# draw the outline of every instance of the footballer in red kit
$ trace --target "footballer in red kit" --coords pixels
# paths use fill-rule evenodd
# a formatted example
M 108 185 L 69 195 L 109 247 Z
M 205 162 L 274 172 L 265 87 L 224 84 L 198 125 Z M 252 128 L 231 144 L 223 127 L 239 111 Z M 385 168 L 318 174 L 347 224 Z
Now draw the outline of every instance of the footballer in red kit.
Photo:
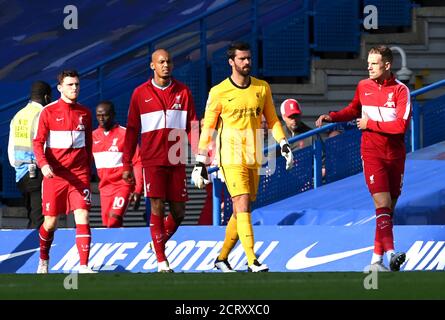
M 96 108 L 96 117 L 100 126 L 93 133 L 93 154 L 98 175 L 100 180 L 99 185 L 102 221 L 104 226 L 110 228 L 122 227 L 124 215 L 129 205 L 134 201 L 134 210 L 139 207 L 140 200 L 143 187 L 142 168 L 139 153 L 139 148 L 137 147 L 132 162 L 135 178 L 135 184 L 128 183 L 122 179 L 123 165 L 122 159 L 126 129 L 115 122 L 115 109 L 114 104 L 110 101 L 101 101 Z
M 152 238 L 151 246 L 157 257 L 159 272 L 173 272 L 168 263 L 165 253 L 165 243 L 174 233 L 184 218 L 185 210 L 185 203 L 188 199 L 186 184 L 186 177 L 185 166 L 187 159 L 187 135 L 190 139 L 192 129 L 200 130 L 196 116 L 194 102 L 190 89 L 185 85 L 172 77 L 173 63 L 169 53 L 163 49 L 158 49 L 153 52 L 150 66 L 154 73 L 153 77 L 135 89 L 132 95 L 129 108 L 123 158 L 123 179 L 131 183 L 134 178 L 132 166 L 132 160 L 135 152 L 139 134 L 141 134 L 140 154 L 144 173 L 144 184 L 147 195 L 150 199 L 151 212 L 150 225 L 150 230 Z M 164 201 L 169 202 L 170 214 L 165 217 L 164 208 Z
M 406 259 L 405 252 L 395 252 L 394 248 L 393 225 L 393 213 L 402 188 L 406 152 L 404 139 L 411 115 L 410 93 L 407 86 L 395 78 L 391 71 L 391 67 L 393 58 L 391 50 L 385 46 L 378 46 L 371 49 L 368 53 L 368 66 L 369 78 L 359 82 L 353 99 L 347 107 L 337 112 L 321 115 L 315 123 L 319 128 L 323 122 L 336 122 L 349 121 L 357 118 L 357 127 L 362 130 L 361 147 L 364 174 L 368 188 L 372 196 L 376 210 L 376 228 L 374 246 L 374 251 L 371 262 L 371 267 L 379 272 L 388 270 L 383 263 L 383 256 L 385 251 L 389 262 L 390 271 L 398 271 Z
M 42 190 L 42 209 L 45 220 L 39 230 L 40 244 L 40 257 L 37 273 L 48 273 L 50 247 L 53 239 L 59 216 L 73 211 L 76 225 L 76 243 L 79 253 L 80 260 L 79 273 L 94 273 L 88 266 L 91 238 L 91 233 L 89 225 L 89 214 L 91 194 L 90 189 L 90 167 L 92 159 L 92 119 L 91 112 L 88 108 L 77 103 L 80 87 L 79 76 L 76 70 L 64 70 L 58 76 L 59 83 L 57 88 L 61 94 L 60 99 L 43 108 L 39 117 L 37 131 L 33 140 L 33 145 L 38 165 L 41 169 L 43 175 Z

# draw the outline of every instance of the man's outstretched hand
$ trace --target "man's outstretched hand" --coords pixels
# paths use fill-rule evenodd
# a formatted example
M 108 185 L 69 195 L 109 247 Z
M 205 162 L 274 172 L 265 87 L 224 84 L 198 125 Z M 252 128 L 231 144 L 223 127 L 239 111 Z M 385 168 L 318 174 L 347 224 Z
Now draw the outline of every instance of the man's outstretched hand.
M 317 120 L 316 120 L 315 124 L 317 127 L 321 127 L 324 121 L 325 122 L 332 122 L 332 118 L 327 114 L 322 114 L 322 116 L 321 114 Z

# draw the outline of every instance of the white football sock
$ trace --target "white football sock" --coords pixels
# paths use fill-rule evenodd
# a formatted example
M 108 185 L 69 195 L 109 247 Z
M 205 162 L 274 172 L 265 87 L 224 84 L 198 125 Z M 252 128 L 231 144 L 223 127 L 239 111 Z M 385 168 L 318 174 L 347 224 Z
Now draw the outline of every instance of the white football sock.
M 371 264 L 377 263 L 381 263 L 383 259 L 383 256 L 381 255 L 375 254 L 377 253 L 373 253 L 372 257 Z
M 391 259 L 391 255 L 395 253 L 395 252 L 394 250 L 390 250 L 386 252 L 386 255 L 387 257 L 389 263 Z

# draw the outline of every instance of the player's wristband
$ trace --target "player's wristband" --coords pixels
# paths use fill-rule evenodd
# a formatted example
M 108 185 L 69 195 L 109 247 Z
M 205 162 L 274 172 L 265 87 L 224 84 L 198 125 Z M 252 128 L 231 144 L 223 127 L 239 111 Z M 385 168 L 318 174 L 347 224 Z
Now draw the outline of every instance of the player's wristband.
M 196 158 L 196 162 L 199 163 L 201 163 L 206 164 L 207 160 L 207 157 L 204 155 L 197 154 L 195 160 Z
M 283 145 L 288 144 L 287 140 L 286 139 L 282 139 L 280 142 L 280 146 L 282 149 Z

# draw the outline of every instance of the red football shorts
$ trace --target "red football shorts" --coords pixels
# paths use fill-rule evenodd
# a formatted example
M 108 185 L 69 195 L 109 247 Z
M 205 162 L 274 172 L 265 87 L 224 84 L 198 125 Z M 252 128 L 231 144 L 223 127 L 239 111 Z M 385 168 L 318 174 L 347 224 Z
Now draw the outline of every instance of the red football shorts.
M 185 202 L 188 200 L 186 172 L 184 166 L 152 166 L 143 168 L 145 192 L 148 198 L 159 198 L 167 201 L 180 202 Z
M 42 187 L 42 211 L 44 216 L 56 216 L 62 214 L 67 214 L 71 211 L 78 209 L 82 209 L 89 210 L 91 205 L 91 196 L 89 179 L 89 175 L 84 175 L 80 176 L 77 176 L 76 179 L 68 180 L 62 177 L 58 176 L 51 178 L 43 178 Z
M 134 188 L 133 185 L 122 184 L 121 186 L 111 185 L 104 187 L 100 189 L 100 197 L 101 209 L 102 221 L 104 222 L 108 221 L 108 218 L 111 214 L 123 217 L 126 211 L 129 204 L 129 198 Z
M 403 178 L 405 162 L 404 158 L 388 160 L 377 158 L 370 158 L 362 158 L 364 174 L 368 188 L 371 194 L 382 192 L 390 192 L 392 200 L 400 196 L 403 183 Z

